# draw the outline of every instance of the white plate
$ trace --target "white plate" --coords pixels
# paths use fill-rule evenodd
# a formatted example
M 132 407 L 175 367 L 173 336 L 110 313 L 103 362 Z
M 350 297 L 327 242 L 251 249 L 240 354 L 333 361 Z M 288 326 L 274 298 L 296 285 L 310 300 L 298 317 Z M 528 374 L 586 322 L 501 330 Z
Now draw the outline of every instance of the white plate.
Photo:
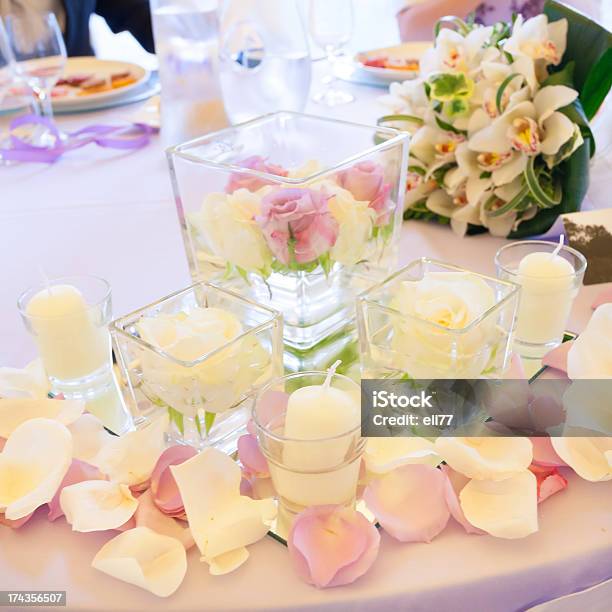
M 129 71 L 136 79 L 134 83 L 112 90 L 80 96 L 53 99 L 53 109 L 58 110 L 69 110 L 74 111 L 84 108 L 90 109 L 95 104 L 103 104 L 115 99 L 123 97 L 129 92 L 143 84 L 149 77 L 149 71 L 136 64 L 126 62 L 98 59 L 94 57 L 73 57 L 68 59 L 63 75 L 64 78 L 80 74 L 90 74 L 102 77 L 109 77 L 113 74 Z
M 354 59 L 355 69 L 356 73 L 379 83 L 390 83 L 396 81 L 402 81 L 414 79 L 419 75 L 419 71 L 415 71 L 366 66 L 362 62 L 363 59 L 384 55 L 391 55 L 396 58 L 420 60 L 425 51 L 432 47 L 432 42 L 415 42 L 411 43 L 405 43 L 390 47 L 375 49 L 357 54 Z

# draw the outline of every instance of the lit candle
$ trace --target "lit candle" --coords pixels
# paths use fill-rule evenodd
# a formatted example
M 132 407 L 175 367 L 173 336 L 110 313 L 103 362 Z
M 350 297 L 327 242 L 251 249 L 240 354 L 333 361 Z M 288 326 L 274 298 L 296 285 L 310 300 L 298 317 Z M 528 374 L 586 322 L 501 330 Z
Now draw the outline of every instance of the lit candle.
M 517 282 L 522 285 L 516 335 L 521 342 L 540 344 L 545 344 L 562 338 L 564 333 L 574 297 L 577 290 L 575 286 L 575 270 L 571 263 L 558 254 L 563 244 L 563 236 L 554 252 L 534 252 L 527 255 L 520 261 L 517 272 Z
M 91 309 L 78 289 L 70 285 L 51 285 L 32 296 L 26 307 L 26 312 L 46 371 L 52 382 L 69 382 L 82 380 L 105 367 L 110 367 L 110 338 L 106 326 L 96 326 Z
M 283 436 L 287 439 L 284 443 L 282 458 L 282 469 L 271 465 L 272 476 L 279 495 L 295 505 L 305 507 L 313 505 L 351 503 L 355 496 L 359 471 L 359 457 L 353 458 L 354 445 L 359 438 L 360 411 L 359 389 L 355 387 L 355 394 L 331 385 L 331 380 L 339 361 L 329 369 L 325 382 L 321 385 L 305 386 L 292 393 L 288 399 Z

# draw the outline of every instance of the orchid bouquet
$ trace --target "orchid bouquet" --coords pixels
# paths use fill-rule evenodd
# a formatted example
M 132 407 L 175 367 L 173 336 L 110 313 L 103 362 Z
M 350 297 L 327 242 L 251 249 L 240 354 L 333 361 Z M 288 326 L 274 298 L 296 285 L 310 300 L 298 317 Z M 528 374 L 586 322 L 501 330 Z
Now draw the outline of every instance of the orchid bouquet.
M 394 113 L 381 118 L 378 123 L 412 132 L 407 183 L 405 218 L 435 219 L 448 224 L 459 234 L 488 231 L 495 235 L 516 238 L 548 231 L 559 214 L 578 210 L 588 187 L 588 162 L 594 151 L 594 140 L 588 124 L 610 88 L 612 68 L 612 36 L 600 26 L 554 2 L 548 2 L 544 13 L 526 21 L 520 14 L 511 22 L 485 27 L 450 17 L 443 20 L 457 29 L 436 27 L 435 45 L 421 59 L 421 78 L 391 85 L 389 94 L 381 99 Z M 581 59 L 580 41 L 589 48 Z

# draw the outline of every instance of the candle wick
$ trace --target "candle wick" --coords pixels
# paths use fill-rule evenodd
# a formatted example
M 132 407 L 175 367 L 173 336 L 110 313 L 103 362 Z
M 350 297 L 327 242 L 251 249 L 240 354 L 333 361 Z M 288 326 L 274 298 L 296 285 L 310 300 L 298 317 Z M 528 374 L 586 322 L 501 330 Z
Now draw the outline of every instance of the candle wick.
M 564 244 L 564 234 L 561 234 L 559 239 L 559 243 L 551 254 L 551 259 L 553 259 L 557 256 Z
M 331 383 L 331 379 L 332 377 L 335 373 L 337 368 L 342 362 L 341 360 L 338 360 L 328 369 L 326 378 L 324 384 L 323 383 L 324 388 L 329 388 Z

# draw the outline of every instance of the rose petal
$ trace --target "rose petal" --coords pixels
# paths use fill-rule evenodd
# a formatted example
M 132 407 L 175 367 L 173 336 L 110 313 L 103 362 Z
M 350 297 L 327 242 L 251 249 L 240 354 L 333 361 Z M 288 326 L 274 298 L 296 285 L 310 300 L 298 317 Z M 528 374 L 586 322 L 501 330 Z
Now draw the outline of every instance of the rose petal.
M 238 457 L 243 466 L 248 474 L 261 477 L 265 477 L 269 476 L 269 470 L 268 463 L 261 450 L 256 436 L 252 434 L 245 434 L 238 439 L 237 444 Z
M 535 474 L 537 481 L 538 504 L 542 502 L 552 495 L 566 488 L 568 483 L 566 479 L 560 474 L 556 467 L 544 467 L 532 464 L 529 468 L 530 471 Z
M 522 360 L 519 354 L 513 352 L 511 356 L 510 364 L 503 377 L 504 379 L 515 380 L 519 380 L 527 378 Z
M 189 528 L 177 520 L 166 515 L 158 508 L 153 499 L 153 494 L 151 489 L 141 495 L 138 499 L 138 506 L 134 515 L 135 521 L 135 526 L 142 527 L 147 527 L 160 534 L 175 538 L 181 542 L 187 550 L 195 544 Z
M 364 454 L 364 460 L 367 471 L 374 474 L 385 474 L 402 465 L 411 464 L 426 464 L 435 467 L 442 461 L 439 455 L 434 451 L 434 443 L 424 438 L 414 437 L 383 437 L 379 438 L 368 438 Z
M 0 369 L 0 397 L 9 398 L 20 397 L 46 399 L 49 389 L 49 383 L 41 359 L 36 359 L 30 363 L 23 369 L 4 367 Z
M 265 394 L 259 401 L 257 411 L 258 419 L 262 426 L 268 427 L 279 420 L 285 413 L 289 397 L 289 394 L 283 391 L 269 390 Z M 247 425 L 247 432 L 256 436 L 256 429 L 252 418 Z
M 108 433 L 101 421 L 96 416 L 87 413 L 82 415 L 72 423 L 68 427 L 72 435 L 73 441 L 73 454 L 74 458 L 84 462 L 94 464 L 98 455 L 103 447 L 108 443 L 112 441 L 115 437 Z
M 65 487 L 60 493 L 60 506 L 73 530 L 83 532 L 100 531 L 119 528 L 134 515 L 138 504 L 127 485 L 101 480 L 90 480 Z
M 32 513 L 35 509 L 51 500 L 70 466 L 72 457 L 72 442 L 70 433 L 65 426 L 57 421 L 43 418 L 35 418 L 23 423 L 16 428 L 8 439 L 0 456 L 0 512 L 4 511 L 5 517 L 10 520 L 20 519 Z
M 480 535 L 487 533 L 473 526 L 466 518 L 459 502 L 459 493 L 470 480 L 458 472 L 451 469 L 448 465 L 444 465 L 441 469 L 447 477 L 445 485 L 445 498 L 447 505 L 452 517 L 464 528 L 467 533 Z
M 567 465 L 558 455 L 553 448 L 550 437 L 546 436 L 530 437 L 533 448 L 533 464 L 545 467 L 559 467 Z
M 295 570 L 303 580 L 320 588 L 345 585 L 353 582 L 369 570 L 377 556 L 380 542 L 380 536 L 375 526 L 359 512 L 342 506 L 328 506 L 312 506 L 300 513 L 295 519 L 290 531 L 287 541 L 289 551 Z
M 7 438 L 21 424 L 33 418 L 43 418 L 56 420 L 64 425 L 68 425 L 78 419 L 83 412 L 85 404 L 83 401 L 69 400 L 15 398 L 9 399 L 0 399 L 0 436 Z
M 264 537 L 269 528 L 269 524 L 276 514 L 276 507 L 273 500 L 254 500 L 240 495 L 241 472 L 239 467 L 229 456 L 213 448 L 206 448 L 201 453 L 179 465 L 170 467 L 182 497 L 192 534 L 202 555 L 202 559 L 210 564 L 215 558 L 253 543 Z
M 154 502 L 161 511 L 167 514 L 183 514 L 184 510 L 183 503 L 177 485 L 169 468 L 172 465 L 179 465 L 197 454 L 197 451 L 192 447 L 184 445 L 176 445 L 166 449 L 159 458 L 151 476 L 151 486 Z
M 103 480 L 104 476 L 99 471 L 96 467 L 74 458 L 69 468 L 53 498 L 49 503 L 48 520 L 53 521 L 64 515 L 63 511 L 60 504 L 60 494 L 64 487 L 70 486 L 84 481 L 95 480 Z
M 551 440 L 553 448 L 563 461 L 575 471 L 578 475 L 586 480 L 594 482 L 612 480 L 612 437 L 553 437 Z
M 485 480 L 503 480 L 527 469 L 532 461 L 532 445 L 528 438 L 516 437 L 483 438 L 451 437 L 438 437 L 435 443 L 435 449 L 446 462 L 455 470 L 470 478 Z
M 95 460 L 95 465 L 112 480 L 118 482 L 129 485 L 138 485 L 149 479 L 156 464 L 165 447 L 164 435 L 168 427 L 168 416 L 164 414 L 142 428 L 113 439 L 101 449 Z
M 612 303 L 607 303 L 598 307 L 594 312 L 584 331 L 575 339 L 567 355 L 567 373 L 570 379 L 574 380 L 584 378 L 601 379 L 612 378 Z
M 603 304 L 612 303 L 612 286 L 611 286 L 604 289 L 599 293 L 595 299 L 592 304 L 593 311 Z
M 105 544 L 96 555 L 92 563 L 92 567 L 118 579 L 140 587 L 160 597 L 166 597 L 175 592 L 183 581 L 187 568 L 186 552 L 182 544 L 174 538 L 158 534 L 145 527 L 136 527 L 115 537 Z
M 436 468 L 426 465 L 413 464 L 400 467 L 381 478 L 372 482 L 364 491 L 363 498 L 369 508 L 385 531 L 398 540 L 405 542 L 429 542 L 445 528 L 450 515 L 445 499 L 445 474 Z
M 561 344 L 547 353 L 542 359 L 542 365 L 556 369 L 567 374 L 567 363 L 568 353 L 573 344 L 573 341 L 568 341 Z
M 524 471 L 504 480 L 471 480 L 460 492 L 460 504 L 466 519 L 473 525 L 496 537 L 511 539 L 524 537 L 538 530 L 537 503 L 537 481 L 535 475 L 528 470 Z
M 218 556 L 211 560 L 209 567 L 209 571 L 211 575 L 223 575 L 233 571 L 239 567 L 248 559 L 249 555 L 248 549 L 246 547 L 242 547 L 227 552 Z

